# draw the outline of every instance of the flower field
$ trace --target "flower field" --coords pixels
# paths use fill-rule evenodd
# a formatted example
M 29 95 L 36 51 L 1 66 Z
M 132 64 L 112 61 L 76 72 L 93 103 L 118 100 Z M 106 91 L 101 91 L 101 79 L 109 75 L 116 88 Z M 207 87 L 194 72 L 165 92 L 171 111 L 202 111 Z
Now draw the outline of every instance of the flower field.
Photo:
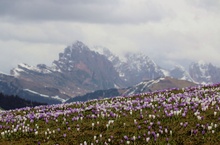
M 22 144 L 37 144 L 62 145 L 66 144 L 81 145 L 96 145 L 127 144 L 142 145 L 146 144 L 171 145 L 177 144 L 178 145 L 210 144 L 214 145 L 220 143 L 220 83 L 213 85 L 209 85 L 177 89 L 164 90 L 142 94 L 138 94 L 134 96 L 120 97 L 116 97 L 108 99 L 97 100 L 93 100 L 86 102 L 80 102 L 65 104 L 42 106 L 31 108 L 30 107 L 19 109 L 0 112 L 0 144 L 8 145 L 15 144 L 15 145 Z

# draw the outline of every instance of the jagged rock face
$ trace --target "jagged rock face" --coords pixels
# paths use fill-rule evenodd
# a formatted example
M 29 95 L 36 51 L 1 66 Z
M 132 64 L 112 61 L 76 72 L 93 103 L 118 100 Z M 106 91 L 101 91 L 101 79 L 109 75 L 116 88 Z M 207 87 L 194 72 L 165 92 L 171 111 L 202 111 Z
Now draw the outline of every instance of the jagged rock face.
M 122 61 L 119 57 L 115 55 L 107 48 L 100 46 L 96 46 L 93 48 L 91 49 L 98 53 L 104 55 L 112 64 L 117 72 L 118 72 L 120 76 L 121 78 L 120 69 L 121 65 L 123 65 L 124 61 Z
M 210 63 L 208 64 L 201 61 L 200 62 L 194 63 L 191 64 L 189 68 L 189 72 L 191 76 L 196 82 L 201 83 L 219 83 L 220 81 L 220 68 L 219 68 L 215 66 Z
M 121 59 L 109 51 L 107 48 L 98 46 L 100 47 L 95 47 L 94 50 L 101 54 L 105 55 L 108 59 L 110 61 L 111 61 L 114 67 L 117 71 L 118 72 L 120 77 L 125 83 L 127 87 L 130 86 L 134 85 L 144 80 L 149 80 L 154 79 L 159 77 L 163 77 L 165 76 L 163 72 L 160 67 L 153 62 L 150 58 L 145 55 L 141 54 L 132 54 L 130 53 L 126 54 L 125 58 L 126 59 L 122 61 Z
M 191 77 L 189 73 L 185 70 L 185 68 L 179 65 L 177 65 L 172 69 L 170 70 L 169 75 L 170 76 L 177 79 L 190 81 L 193 82 L 194 81 Z
M 117 72 L 114 68 L 111 62 L 104 56 L 92 51 L 85 45 L 81 42 L 77 41 L 71 46 L 65 48 L 64 52 L 59 54 L 59 60 L 54 61 L 52 67 L 49 67 L 43 64 L 40 64 L 35 67 L 24 64 L 19 64 L 17 68 L 11 70 L 11 74 L 16 77 L 23 80 L 28 81 L 39 84 L 43 87 L 57 88 L 59 91 L 65 95 L 72 96 L 80 95 L 96 90 L 113 88 L 117 86 L 119 87 L 123 87 L 123 83 L 120 78 Z M 31 88 L 31 90 L 36 91 L 40 91 L 40 88 L 36 89 L 37 88 Z
M 182 80 L 186 80 L 188 81 L 195 82 L 192 78 L 188 72 L 183 66 L 177 65 L 172 69 L 170 70 L 166 70 L 160 67 L 155 63 L 148 57 L 146 55 L 140 54 L 128 54 L 125 56 L 125 60 L 122 61 L 119 57 L 115 55 L 108 49 L 104 47 L 98 46 L 97 46 L 93 48 L 94 50 L 95 51 L 106 56 L 107 57 L 109 61 L 111 61 L 113 65 L 118 72 L 120 77 L 125 81 L 126 86 L 132 86 L 142 81 L 146 80 L 150 80 L 165 76 L 174 78 Z
M 81 42 L 78 41 L 71 46 L 72 47 L 67 47 L 64 52 L 65 53 L 60 53 L 59 57 L 60 55 L 59 61 L 54 61 L 54 63 L 57 67 L 60 70 L 73 81 L 77 81 L 80 84 L 84 86 L 88 86 L 88 88 L 93 88 L 94 90 L 99 89 L 106 89 L 113 88 L 116 86 L 121 86 L 120 79 L 112 64 L 106 57 L 95 52 L 90 50 L 90 49 Z
M 127 60 L 124 64 L 123 62 L 122 64 L 119 69 L 118 69 L 122 77 L 128 84 L 133 85 L 138 83 L 144 80 L 151 80 L 159 77 L 163 77 L 164 75 L 160 68 L 148 57 L 144 55 L 140 54 L 127 54 L 126 56 Z

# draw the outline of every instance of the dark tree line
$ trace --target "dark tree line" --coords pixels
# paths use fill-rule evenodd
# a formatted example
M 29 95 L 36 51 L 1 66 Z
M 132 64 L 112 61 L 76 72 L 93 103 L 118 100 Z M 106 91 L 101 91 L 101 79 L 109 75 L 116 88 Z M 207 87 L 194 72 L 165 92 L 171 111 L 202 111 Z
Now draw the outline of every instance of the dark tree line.
M 82 96 L 77 96 L 68 100 L 67 103 L 69 103 L 79 101 L 86 101 L 94 99 L 110 98 L 112 97 L 121 95 L 118 90 L 119 89 L 116 89 L 112 88 L 114 89 L 102 90 L 98 90 L 91 93 L 88 93 Z
M 8 110 L 13 109 L 27 107 L 33 107 L 41 105 L 46 105 L 48 104 L 42 103 L 40 103 L 27 100 L 20 98 L 17 96 L 9 95 L 5 95 L 1 93 L 0 94 L 0 108 L 5 109 L 3 110 Z

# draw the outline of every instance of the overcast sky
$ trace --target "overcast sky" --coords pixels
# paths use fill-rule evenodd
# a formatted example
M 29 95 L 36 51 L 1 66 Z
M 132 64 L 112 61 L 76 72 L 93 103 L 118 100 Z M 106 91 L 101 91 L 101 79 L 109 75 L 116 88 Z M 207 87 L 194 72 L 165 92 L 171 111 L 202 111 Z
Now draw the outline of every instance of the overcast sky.
M 24 62 L 30 65 L 35 65 L 40 63 L 44 63 L 50 66 L 53 60 L 58 59 L 58 53 L 63 51 L 65 47 L 71 44 L 76 40 L 80 40 L 90 47 L 96 45 L 100 45 L 108 48 L 118 55 L 122 55 L 126 52 L 140 52 L 147 55 L 162 67 L 169 68 L 176 64 L 180 64 L 185 66 L 194 61 L 202 60 L 213 63 L 215 65 L 220 66 L 220 0 L 126 0 L 0 0 L 0 71 L 7 73 L 18 64 Z

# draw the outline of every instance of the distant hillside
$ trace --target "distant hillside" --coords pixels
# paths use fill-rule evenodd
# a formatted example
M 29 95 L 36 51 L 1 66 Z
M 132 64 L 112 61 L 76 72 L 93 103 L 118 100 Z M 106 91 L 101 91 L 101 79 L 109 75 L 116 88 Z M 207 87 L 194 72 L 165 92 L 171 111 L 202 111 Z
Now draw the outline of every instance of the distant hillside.
M 193 86 L 197 85 L 196 84 L 192 82 L 184 80 L 179 80 L 174 78 L 168 77 L 164 77 L 166 78 L 160 78 L 153 80 L 148 81 L 144 81 L 130 88 L 125 92 L 124 91 L 123 95 L 132 95 L 147 92 L 151 92 L 159 90 L 169 89 L 174 88 L 183 88 Z
M 64 100 L 56 96 L 62 96 L 58 89 L 49 87 L 42 87 L 42 85 L 38 83 L 24 80 L 23 79 L 19 79 L 15 77 L 10 75 L 0 74 L 0 92 L 4 94 L 4 95 L 13 96 L 18 96 L 21 98 L 35 102 L 39 102 L 49 104 L 58 104 L 62 102 Z M 40 91 L 42 93 L 37 93 Z M 37 91 L 32 91 L 35 90 Z
M 27 107 L 33 107 L 41 105 L 47 105 L 46 103 L 30 102 L 32 101 L 25 100 L 21 98 L 20 98 L 17 96 L 11 96 L 5 95 L 1 93 L 0 94 L 0 109 L 8 110 L 13 109 Z
M 110 98 L 117 96 L 129 96 L 141 93 L 151 92 L 154 91 L 167 89 L 176 88 L 181 88 L 193 86 L 197 85 L 195 83 L 184 80 L 179 80 L 174 78 L 168 77 L 164 77 L 166 78 L 159 78 L 152 80 L 148 81 L 144 81 L 133 86 L 128 88 L 120 89 L 116 89 L 100 90 L 85 94 L 85 95 L 75 97 L 68 100 L 67 103 L 81 101 L 86 101 L 95 99 Z
M 96 99 L 110 98 L 112 97 L 119 96 L 124 92 L 125 92 L 126 89 L 110 89 L 106 90 L 99 90 L 89 93 L 85 94 L 87 95 L 79 96 L 75 97 L 68 100 L 66 103 L 81 101 L 86 101 Z

